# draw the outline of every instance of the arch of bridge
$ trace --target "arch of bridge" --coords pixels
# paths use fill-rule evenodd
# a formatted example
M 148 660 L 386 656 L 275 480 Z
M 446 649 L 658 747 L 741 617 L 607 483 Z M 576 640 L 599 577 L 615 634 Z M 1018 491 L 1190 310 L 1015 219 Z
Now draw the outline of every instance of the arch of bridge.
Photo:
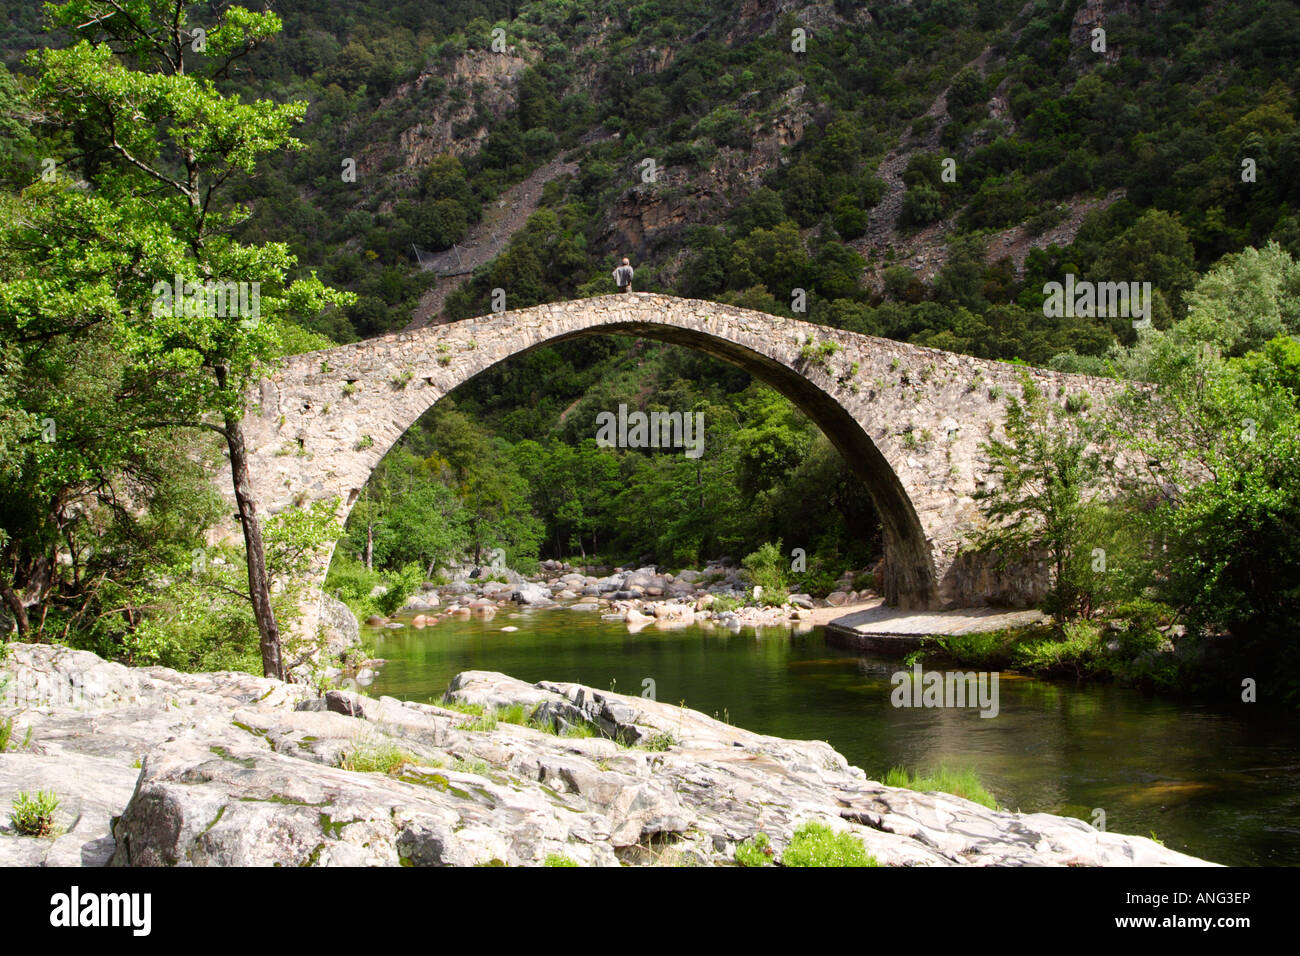
M 245 425 L 254 488 L 262 515 L 317 501 L 337 499 L 337 519 L 343 523 L 375 466 L 402 434 L 439 399 L 484 370 L 536 347 L 587 335 L 622 334 L 681 344 L 737 365 L 784 394 L 821 428 L 869 490 L 881 519 L 885 546 L 885 595 L 888 602 L 913 607 L 948 607 L 984 603 L 1021 603 L 1034 597 L 1042 584 L 1000 574 L 961 550 L 963 543 L 982 521 L 975 495 L 988 478 L 979 445 L 1002 427 L 1007 396 L 1017 394 L 1026 373 L 1053 395 L 1100 392 L 1115 386 L 1105 380 L 978 359 L 710 302 L 646 293 L 631 293 L 540 305 L 293 356 L 257 387 Z M 327 563 L 318 568 L 315 584 L 323 582 Z

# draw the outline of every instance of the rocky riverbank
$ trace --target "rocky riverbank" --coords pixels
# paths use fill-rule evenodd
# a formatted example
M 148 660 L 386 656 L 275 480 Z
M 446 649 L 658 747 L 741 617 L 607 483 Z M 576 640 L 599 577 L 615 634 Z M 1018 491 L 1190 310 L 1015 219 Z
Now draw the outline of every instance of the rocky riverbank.
M 795 592 L 775 602 L 746 583 L 742 570 L 722 564 L 710 564 L 703 570 L 685 569 L 675 574 L 659 571 L 653 566 L 596 573 L 591 569 L 577 569 L 561 562 L 543 561 L 538 576 L 526 578 L 511 569 L 487 567 L 450 569 L 444 575 L 452 580 L 445 585 L 428 584 L 407 602 L 398 615 L 412 615 L 408 622 L 371 618 L 369 625 L 434 626 L 443 616 L 492 617 L 505 607 L 517 605 L 539 608 L 566 606 L 574 610 L 597 612 L 611 620 L 622 620 L 635 630 L 653 623 L 663 626 L 707 624 L 733 629 L 767 626 L 812 626 L 817 608 L 847 608 L 876 597 L 872 588 L 852 589 L 854 574 L 848 571 L 825 598 Z
M 234 673 L 183 674 L 162 668 L 127 668 L 83 651 L 13 643 L 2 666 L 8 686 L 0 695 L 0 717 L 15 723 L 8 751 L 0 755 L 0 802 L 21 791 L 54 790 L 60 801 L 54 838 L 23 837 L 0 816 L 0 864 L 129 865 L 537 865 L 564 861 L 587 865 L 729 865 L 739 844 L 764 832 L 779 856 L 798 826 L 812 820 L 855 835 L 885 865 L 1194 865 L 1204 863 L 1139 837 L 1099 832 L 1080 820 L 1049 815 L 997 812 L 953 796 L 891 788 L 869 780 L 826 743 L 767 738 L 688 709 L 577 685 L 546 682 L 530 685 L 497 673 L 463 672 L 453 682 L 447 706 L 327 691 Z

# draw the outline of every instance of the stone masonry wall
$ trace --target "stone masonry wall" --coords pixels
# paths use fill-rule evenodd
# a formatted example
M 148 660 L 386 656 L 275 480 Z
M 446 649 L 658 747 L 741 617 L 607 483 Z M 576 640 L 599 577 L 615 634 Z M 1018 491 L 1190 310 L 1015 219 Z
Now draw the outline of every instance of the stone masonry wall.
M 338 499 L 337 518 L 343 523 L 376 464 L 404 432 L 437 401 L 484 369 L 543 344 L 589 334 L 626 334 L 682 344 L 737 364 L 785 394 L 818 424 L 866 484 L 881 514 L 886 546 L 886 599 L 906 606 L 943 607 L 1029 599 L 1040 587 L 1024 580 L 1006 581 L 962 549 L 963 541 L 982 521 L 975 493 L 989 478 L 978 446 L 1001 428 L 1008 396 L 1019 396 L 1022 376 L 1028 373 L 1049 395 L 1102 394 L 1118 386 L 1112 381 L 1011 365 L 853 333 L 720 304 L 647 293 L 635 293 L 540 305 L 291 357 L 251 395 L 246 428 L 254 484 L 263 516 L 322 499 Z

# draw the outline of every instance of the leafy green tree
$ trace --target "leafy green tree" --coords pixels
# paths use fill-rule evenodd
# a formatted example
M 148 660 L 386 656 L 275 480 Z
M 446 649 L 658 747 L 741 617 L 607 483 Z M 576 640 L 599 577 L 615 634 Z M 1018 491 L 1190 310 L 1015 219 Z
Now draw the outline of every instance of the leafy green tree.
M 288 132 L 303 116 L 304 103 L 247 102 L 218 90 L 234 62 L 274 36 L 281 27 L 277 16 L 229 6 L 215 20 L 205 17 L 202 39 L 190 17 L 195 5 L 184 1 L 164 10 L 144 0 L 124 4 L 105 0 L 75 0 L 47 8 L 51 23 L 81 37 L 68 47 L 40 50 L 31 58 L 38 75 L 33 97 L 44 112 L 92 147 L 83 159 L 96 190 L 84 195 L 66 188 L 49 197 L 46 244 L 62 265 L 94 248 L 98 261 L 112 263 L 112 276 L 94 286 L 93 321 L 111 321 L 140 405 L 156 425 L 202 427 L 222 436 L 229 454 L 233 488 L 244 534 L 250 597 L 258 624 L 265 674 L 280 677 L 285 674 L 262 533 L 255 505 L 242 426 L 245 396 L 281 349 L 281 323 L 345 300 L 315 279 L 288 281 L 295 260 L 284 244 L 244 246 L 229 237 L 245 212 L 227 198 L 229 183 L 252 172 L 259 156 L 302 145 Z M 202 290 L 209 281 L 261 287 L 257 310 L 214 307 Z M 66 313 L 40 304 L 37 321 L 50 325 L 66 322 Z M 39 302 L 40 281 L 34 275 L 20 291 Z M 175 276 L 180 278 L 170 296 L 161 297 Z M 98 238 L 85 242 L 87 225 Z
M 444 198 L 426 201 L 419 208 L 415 237 L 417 242 L 434 250 L 447 249 L 464 239 L 469 227 L 468 219 L 464 206 L 454 199 Z
M 15 187 L 24 186 L 35 178 L 37 141 L 31 129 L 33 112 L 16 79 L 4 66 L 0 64 L 0 183 Z
M 756 229 L 771 229 L 783 221 L 786 217 L 781 195 L 771 188 L 764 186 L 757 189 L 742 201 L 734 206 L 731 213 L 731 223 L 740 235 L 744 235 Z
M 427 433 L 432 449 L 446 462 L 440 467 L 443 481 L 453 488 L 466 510 L 464 521 L 465 546 L 471 551 L 476 564 L 484 564 L 484 555 L 497 548 L 503 549 L 512 565 L 526 569 L 535 559 L 543 528 L 528 506 L 528 484 L 508 455 L 503 443 L 481 433 L 466 416 L 449 403 L 443 401 L 430 412 L 432 426 Z
M 1106 244 L 1097 257 L 1090 278 L 1100 281 L 1150 281 L 1166 298 L 1175 315 L 1179 315 L 1183 295 L 1191 286 L 1195 278 L 1194 250 L 1185 227 L 1176 216 L 1159 210 L 1149 210 L 1120 235 Z
M 996 437 L 980 446 L 989 463 L 993 486 L 981 493 L 984 514 L 990 524 L 979 538 L 982 546 L 1002 555 L 1003 561 L 1031 561 L 1040 554 L 1048 559 L 1053 573 L 1048 608 L 1062 621 L 1079 614 L 1089 618 L 1094 610 L 1094 597 L 1088 585 L 1097 538 L 1093 503 L 1104 471 L 1102 459 L 1095 446 L 1098 430 L 1080 411 L 1054 401 L 1027 376 L 1023 380 L 1021 397 L 1008 399 L 1004 438 Z
M 1185 298 L 1189 315 L 1170 332 L 1176 339 L 1214 344 L 1224 355 L 1237 356 L 1263 348 L 1267 342 L 1281 335 L 1300 333 L 1300 263 L 1275 243 L 1270 243 L 1262 250 L 1250 247 L 1237 254 L 1225 256 L 1199 280 Z
M 752 397 L 741 406 L 739 413 L 743 425 L 734 433 L 739 471 L 737 477 L 742 494 L 754 495 L 769 489 L 794 467 L 807 453 L 809 438 L 803 428 L 804 418 L 795 407 L 772 389 L 755 385 L 751 390 Z
M 431 576 L 435 568 L 458 555 L 467 544 L 465 525 L 468 515 L 452 490 L 440 479 L 444 461 L 437 457 L 420 459 L 399 443 L 384 458 L 376 468 L 351 513 L 340 548 L 358 556 L 368 569 L 378 568 L 394 571 L 413 563 L 423 568 L 425 576 Z
M 942 217 L 944 209 L 943 197 L 939 190 L 928 182 L 921 182 L 914 186 L 909 186 L 905 194 L 900 219 L 900 224 L 920 226 L 936 221 Z
M 986 82 L 979 72 L 972 68 L 968 67 L 959 71 L 953 78 L 948 91 L 947 102 L 950 113 L 958 123 L 968 123 L 977 118 L 983 113 L 988 99 L 988 91 Z
M 1168 603 L 1185 611 L 1191 631 L 1206 638 L 1229 632 L 1234 638 L 1228 652 L 1240 667 L 1249 667 L 1267 692 L 1294 704 L 1300 700 L 1300 660 L 1292 624 L 1300 608 L 1300 551 L 1294 531 L 1300 524 L 1297 463 L 1300 437 L 1300 341 L 1282 335 L 1240 358 L 1225 359 L 1204 343 L 1171 333 L 1156 334 L 1138 364 L 1158 388 L 1132 388 L 1121 400 L 1122 422 L 1132 423 L 1119 434 L 1136 459 L 1147 467 L 1145 486 L 1159 505 L 1152 519 L 1163 543 L 1160 591 Z
M 792 288 L 803 286 L 809 265 L 807 254 L 797 228 L 793 222 L 785 221 L 770 229 L 756 229 L 744 238 L 736 241 L 732 246 L 731 280 L 733 288 L 740 288 L 752 283 L 756 279 L 762 282 L 774 296 L 788 300 Z
M 801 226 L 813 226 L 827 209 L 829 202 L 825 175 L 813 162 L 804 161 L 789 167 L 785 174 L 782 193 L 787 214 Z

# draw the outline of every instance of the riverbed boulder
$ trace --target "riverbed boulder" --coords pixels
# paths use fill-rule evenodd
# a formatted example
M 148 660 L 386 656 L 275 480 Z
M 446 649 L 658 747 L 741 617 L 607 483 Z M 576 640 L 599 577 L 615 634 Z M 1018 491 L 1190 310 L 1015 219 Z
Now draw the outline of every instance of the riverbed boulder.
M 515 603 L 537 606 L 549 605 L 554 603 L 549 590 L 541 584 L 526 582 L 517 586 L 510 597 Z
M 694 619 L 694 609 L 692 605 L 672 602 L 656 602 L 652 607 L 653 616 L 660 620 L 683 620 L 690 621 Z
M 639 588 L 643 590 L 654 588 L 661 593 L 668 583 L 663 576 L 658 574 L 653 566 L 647 566 L 636 570 L 628 574 L 624 582 L 624 588 L 628 589 Z
M 401 610 L 408 612 L 425 612 L 439 608 L 442 603 L 436 591 L 429 590 L 419 592 L 409 598 Z

